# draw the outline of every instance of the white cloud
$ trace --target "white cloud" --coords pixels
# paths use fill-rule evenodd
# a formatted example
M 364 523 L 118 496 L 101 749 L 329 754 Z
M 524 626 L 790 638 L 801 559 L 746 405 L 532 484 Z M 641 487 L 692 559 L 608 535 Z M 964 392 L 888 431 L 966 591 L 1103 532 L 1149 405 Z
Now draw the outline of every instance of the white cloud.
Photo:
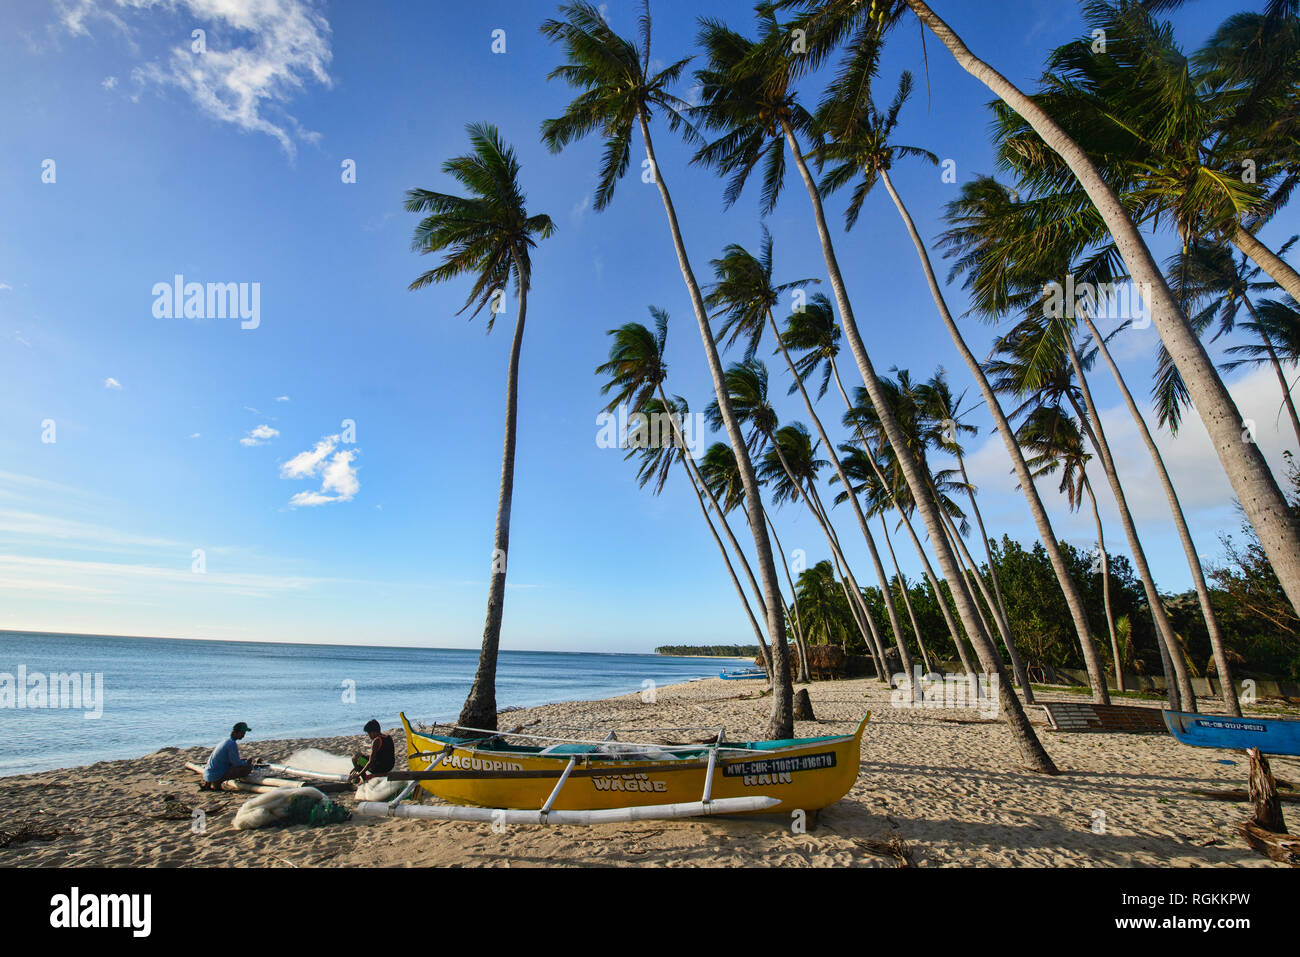
M 201 437 L 201 434 L 196 432 L 197 433 L 194 433 L 190 434 L 189 438 L 192 439 L 196 439 Z
M 579 224 L 584 218 L 586 213 L 591 209 L 591 194 L 587 193 L 570 209 L 570 221 L 575 225 Z
M 271 439 L 280 436 L 280 431 L 263 424 L 256 427 L 248 433 L 248 435 L 240 439 L 240 444 L 248 447 L 257 446 L 264 444 Z
M 108 377 L 104 382 L 104 387 L 108 389 L 117 390 L 121 390 L 122 387 L 119 381 L 112 377 Z
M 204 113 L 249 132 L 262 132 L 276 139 L 291 158 L 296 155 L 296 141 L 316 142 L 320 135 L 304 128 L 294 116 L 284 112 L 284 106 L 312 80 L 327 87 L 332 84 L 327 69 L 332 58 L 329 23 L 312 0 L 59 0 L 59 18 L 65 28 L 73 34 L 90 35 L 89 22 L 104 19 L 130 39 L 130 28 L 113 10 L 143 11 L 160 9 L 184 15 L 206 31 L 204 52 L 193 51 L 188 30 L 182 42 L 172 48 L 166 62 L 154 61 L 134 67 L 131 75 L 136 82 L 164 87 L 173 86 L 185 91 Z
M 119 79 L 115 76 L 109 75 L 99 84 L 106 90 L 113 90 L 117 85 Z
M 354 449 L 336 450 L 340 436 L 332 435 L 322 439 L 310 450 L 302 452 L 283 464 L 280 473 L 282 478 L 300 479 L 318 475 L 322 481 L 320 490 L 299 492 L 292 496 L 289 503 L 291 507 L 320 505 L 335 502 L 345 502 L 354 499 L 360 487 L 356 468 L 353 463 L 358 451 Z
M 12 291 L 13 287 L 9 284 L 4 282 L 0 282 L 0 291 Z
M 282 395 L 275 398 L 275 402 L 286 402 L 290 401 L 290 397 L 286 395 Z
M 321 439 L 312 450 L 302 452 L 281 465 L 281 477 L 295 479 L 305 478 L 315 474 L 323 460 L 334 450 L 339 438 L 338 434 Z

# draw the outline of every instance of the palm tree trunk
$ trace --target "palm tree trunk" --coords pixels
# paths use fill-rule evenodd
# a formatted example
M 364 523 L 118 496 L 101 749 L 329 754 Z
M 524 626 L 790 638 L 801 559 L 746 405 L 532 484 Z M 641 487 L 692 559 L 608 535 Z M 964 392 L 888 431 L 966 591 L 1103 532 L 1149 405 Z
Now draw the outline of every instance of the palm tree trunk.
M 811 495 L 801 485 L 794 475 L 778 443 L 773 442 L 773 447 L 788 479 L 809 510 L 826 537 L 837 565 L 843 565 L 843 573 L 852 585 L 852 597 L 846 595 L 851 604 L 856 606 L 855 618 L 863 635 L 864 642 L 870 646 L 874 643 L 878 646 L 880 641 L 877 629 L 842 551 L 837 537 L 810 483 Z M 869 630 L 862 628 L 863 620 L 868 624 Z M 883 647 L 877 647 L 878 652 L 883 653 Z
M 1094 702 L 1109 704 L 1109 696 L 1104 671 L 1091 634 L 1082 597 L 1074 581 L 1015 435 L 978 361 L 967 345 L 949 310 L 932 268 L 927 250 L 905 205 L 894 188 L 886 170 L 881 172 L 881 177 L 912 239 L 941 319 L 975 379 L 1006 447 L 1050 562 L 1067 603 L 1089 676 Z
M 838 554 L 838 559 L 843 565 L 844 573 L 853 590 L 857 607 L 869 626 L 871 635 L 884 663 L 884 644 L 878 627 L 863 596 L 863 591 L 856 581 L 827 512 L 814 486 L 810 482 L 810 490 L 815 513 L 820 515 L 834 554 Z M 900 632 L 895 631 L 895 636 L 900 655 L 900 660 L 910 677 L 912 658 Z M 888 674 L 882 673 L 882 679 L 889 684 L 891 680 Z
M 1067 164 L 1094 205 L 1111 234 L 1133 280 L 1146 292 L 1153 322 L 1172 359 L 1207 430 L 1236 495 L 1292 605 L 1300 610 L 1300 522 L 1290 509 L 1257 444 L 1241 441 L 1241 416 L 1198 336 L 1191 329 L 1146 245 L 1118 198 L 1087 155 L 1041 107 L 985 62 L 975 57 L 950 27 L 921 0 L 905 0 L 909 7 L 948 49 L 964 69 L 987 86 L 1022 117 Z M 1235 237 L 1251 257 L 1268 258 L 1250 244 L 1259 242 L 1245 234 Z M 1294 295 L 1300 292 L 1300 285 L 1288 279 Z
M 960 471 L 988 559 L 989 575 L 992 582 L 997 606 L 996 613 L 1000 615 L 1008 636 L 1012 635 L 1009 620 L 1004 604 L 999 581 L 986 529 L 964 466 L 964 459 L 960 454 L 957 458 Z M 1006 640 L 1007 648 L 1016 680 L 1022 690 L 1027 704 L 1034 704 L 1035 700 L 1027 671 L 1013 640 Z
M 886 609 L 901 658 L 907 671 L 911 675 L 910 659 L 884 568 L 864 514 L 837 454 L 836 448 L 829 438 L 780 335 L 779 330 L 773 318 L 771 310 L 768 310 L 768 320 L 775 336 L 779 350 L 786 361 L 810 418 L 821 440 L 826 447 L 837 475 L 845 489 L 861 531 L 866 541 L 880 585 Z
M 720 523 L 746 574 L 762 616 L 767 620 L 768 614 L 762 590 L 755 579 L 746 556 L 729 525 L 725 512 L 688 453 L 688 448 L 675 416 L 670 414 L 668 418 L 672 426 L 675 441 L 682 452 L 681 460 L 698 492 L 702 489 L 719 518 Z M 764 668 L 770 680 L 772 676 L 772 666 L 768 646 L 760 633 L 758 639 L 764 660 Z M 659 398 L 665 409 L 671 409 L 661 382 L 656 389 Z
M 1266 333 L 1262 333 L 1263 340 L 1282 390 L 1284 401 L 1287 408 L 1298 443 L 1300 443 L 1300 419 L 1297 415 L 1296 407 L 1292 398 L 1290 388 L 1273 345 Z
M 737 460 L 746 497 L 747 516 L 754 540 L 762 585 L 772 653 L 773 702 L 768 731 L 771 739 L 792 738 L 794 732 L 792 679 L 777 575 L 765 524 L 757 479 L 725 386 L 724 373 L 701 292 L 692 270 L 670 194 L 655 156 L 647 116 L 640 110 L 638 117 L 646 152 L 666 213 L 677 257 L 698 323 L 721 416 Z
M 877 463 L 870 444 L 859 426 L 856 431 L 881 487 L 889 490 L 892 503 L 906 529 L 923 566 L 924 573 L 933 590 L 952 642 L 966 674 L 976 673 L 967 655 L 960 629 L 955 622 L 923 546 L 912 525 L 906 510 L 901 506 Z M 847 408 L 851 411 L 853 407 L 838 371 L 836 363 L 831 359 L 830 364 L 837 387 Z
M 1011 733 L 1027 765 L 1036 771 L 1055 774 L 1057 769 L 1039 740 L 1014 690 L 989 636 L 982 628 L 965 582 L 958 572 L 956 560 L 943 535 L 942 521 L 933 502 L 924 494 L 925 484 L 916 461 L 905 446 L 903 434 L 886 402 L 882 387 L 861 338 L 834 251 L 820 196 L 789 123 L 782 119 L 783 131 L 809 195 L 829 277 L 840 312 L 841 324 L 871 400 L 928 529 L 938 560 L 952 591 L 958 612 L 987 673 L 997 676 L 999 702 Z
M 787 607 L 795 633 L 795 638 L 800 657 L 799 670 L 799 681 L 806 684 L 811 680 L 809 670 L 807 646 L 799 615 L 797 591 L 789 567 L 785 551 L 778 536 L 770 515 L 766 515 L 768 525 L 775 543 L 777 552 L 781 555 L 783 568 L 792 593 L 792 601 Z
M 947 531 L 961 560 L 968 569 L 967 577 L 972 580 L 983 597 L 991 615 L 994 620 L 1003 643 L 1009 648 L 1014 647 L 1008 623 L 1000 616 L 993 598 L 979 573 L 978 565 L 970 554 L 951 517 L 945 514 L 941 508 L 940 512 L 947 524 Z M 981 619 L 988 625 L 981 609 Z M 1021 680 L 1018 674 L 1017 681 Z
M 1103 468 L 1117 505 L 1136 569 L 1141 580 L 1155 626 L 1157 637 L 1168 648 L 1182 707 L 1190 711 L 1196 711 L 1194 692 L 1191 687 L 1186 665 L 1178 651 L 1178 646 L 1148 565 L 1107 442 L 1072 341 L 1072 335 L 1068 330 L 1065 336 L 1067 350 L 1088 409 L 1081 408 L 1075 396 L 1070 395 L 1070 401 L 1083 429 L 1101 459 Z
M 1300 274 L 1243 227 L 1237 225 L 1231 241 L 1235 247 L 1258 265 L 1293 298 L 1300 302 Z
M 842 553 L 832 550 L 832 559 L 836 569 L 851 613 L 859 631 L 868 645 L 877 649 L 873 656 L 877 663 L 877 678 L 890 687 L 894 687 L 892 677 L 888 671 L 888 663 L 884 653 L 884 644 L 874 619 L 865 603 L 862 593 L 846 563 L 842 564 L 843 558 Z M 920 690 L 915 684 L 911 684 L 914 702 Z M 847 645 L 842 641 L 841 646 L 847 654 Z
M 927 674 L 933 673 L 933 664 L 922 636 L 908 592 L 908 587 L 898 562 L 887 527 L 887 522 L 882 511 L 879 516 L 887 546 L 895 572 L 895 577 L 899 586 L 899 590 L 915 635 L 922 657 L 924 666 Z
M 495 680 L 503 616 L 509 541 L 517 431 L 518 395 L 518 374 L 526 316 L 527 284 L 521 280 L 516 324 L 513 336 L 508 366 L 504 443 L 494 537 L 494 548 L 485 625 L 475 679 L 457 721 L 461 727 L 497 731 L 497 711 L 495 693 Z M 515 256 L 515 270 L 520 277 L 526 276 Z
M 1129 389 L 1102 336 L 1086 310 L 1082 310 L 1081 316 L 1119 387 L 1131 415 L 1136 423 L 1148 451 L 1154 463 L 1167 499 L 1192 576 L 1211 645 L 1225 705 L 1229 714 L 1240 717 L 1241 713 L 1230 666 L 1226 654 L 1224 639 L 1211 599 L 1199 555 L 1190 533 L 1176 490 L 1153 437 Z
M 696 499 L 712 535 L 722 554 L 730 576 L 744 607 L 761 649 L 764 653 L 764 659 L 767 660 L 766 647 L 761 628 L 753 613 L 751 606 L 736 574 L 728 552 L 712 521 L 700 490 L 696 486 L 695 491 Z M 688 470 L 686 470 L 693 487 L 696 482 Z
M 1103 598 L 1104 608 L 1112 651 L 1116 678 L 1117 690 L 1121 692 L 1125 691 L 1123 669 L 1114 622 L 1110 590 L 1109 563 L 1104 541 L 1104 531 L 1094 491 L 1084 471 L 1082 475 L 1082 484 L 1088 495 L 1094 517 L 1098 538 L 1098 543 L 1103 589 Z

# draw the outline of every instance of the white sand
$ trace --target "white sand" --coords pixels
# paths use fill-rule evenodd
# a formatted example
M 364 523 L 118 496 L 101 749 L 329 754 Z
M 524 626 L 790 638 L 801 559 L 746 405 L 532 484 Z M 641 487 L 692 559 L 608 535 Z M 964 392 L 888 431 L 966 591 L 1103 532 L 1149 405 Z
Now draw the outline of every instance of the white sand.
M 951 719 L 980 720 L 973 710 L 905 710 L 890 707 L 889 692 L 873 680 L 861 679 L 809 685 L 818 722 L 798 722 L 796 735 L 846 733 L 869 707 L 873 714 L 864 736 L 860 779 L 843 801 L 822 812 L 816 828 L 799 835 L 781 818 L 713 819 L 583 827 L 512 827 L 498 834 L 489 825 L 361 818 L 330 827 L 234 831 L 234 810 L 252 795 L 200 793 L 184 761 L 206 761 L 206 749 L 167 749 L 142 758 L 0 779 L 0 830 L 12 832 L 25 826 L 61 832 L 51 840 L 18 843 L 0 850 L 0 865 L 220 866 L 421 865 L 504 866 L 610 864 L 651 865 L 900 866 L 885 846 L 903 847 L 917 866 L 1222 866 L 1281 867 L 1248 848 L 1235 831 L 1248 805 L 1197 799 L 1190 790 L 1245 788 L 1246 766 L 1240 753 L 1184 747 L 1167 734 L 1054 733 L 1047 729 L 1042 709 L 1029 709 L 1046 747 L 1063 773 L 1055 778 L 1023 771 L 1004 722 L 954 724 Z M 652 705 L 633 695 L 599 701 L 555 704 L 502 715 L 502 728 L 541 719 L 529 732 L 557 734 L 560 727 L 726 726 L 731 741 L 764 736 L 771 699 L 754 697 L 761 683 L 708 680 L 660 688 Z M 348 754 L 365 746 L 360 737 L 241 743 L 241 752 L 258 760 L 280 761 L 304 746 Z M 1274 776 L 1300 783 L 1300 759 L 1273 758 Z M 206 814 L 206 831 L 194 834 L 190 818 L 164 818 L 169 796 L 173 815 L 199 807 Z M 1300 830 L 1296 804 L 1283 806 L 1292 830 Z M 397 731 L 399 767 L 404 766 L 405 745 Z M 1213 700 L 1202 700 L 1202 710 L 1216 710 Z

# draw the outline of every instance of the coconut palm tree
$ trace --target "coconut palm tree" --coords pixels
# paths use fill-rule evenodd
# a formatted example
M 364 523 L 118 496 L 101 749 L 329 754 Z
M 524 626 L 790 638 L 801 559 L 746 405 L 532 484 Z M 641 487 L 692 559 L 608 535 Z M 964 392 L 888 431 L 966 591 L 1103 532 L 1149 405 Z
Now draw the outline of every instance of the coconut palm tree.
M 1071 511 L 1077 511 L 1086 493 L 1091 506 L 1098 538 L 1098 563 L 1103 585 L 1103 604 L 1112 651 L 1118 691 L 1125 691 L 1122 662 L 1111 602 L 1109 562 L 1105 547 L 1104 530 L 1095 496 L 1086 472 L 1086 465 L 1091 456 L 1085 451 L 1082 434 L 1074 420 L 1058 405 L 1049 406 L 1043 405 L 1029 411 L 1017 432 L 1019 444 L 1034 455 L 1029 461 L 1035 477 L 1061 472 L 1059 490 L 1066 495 Z
M 836 189 L 858 178 L 846 216 L 846 228 L 853 228 L 864 199 L 877 182 L 883 183 L 913 243 L 935 305 L 948 332 L 974 378 L 989 409 L 1017 473 L 1040 536 L 1069 609 L 1090 678 L 1095 701 L 1108 703 L 1107 689 L 1084 610 L 1084 604 L 1047 515 L 1001 407 L 978 362 L 952 318 L 925 247 L 909 211 L 888 174 L 897 158 L 914 156 L 932 160 L 934 155 L 915 147 L 894 145 L 891 135 L 911 89 L 911 76 L 904 72 L 890 108 L 882 115 L 871 100 L 870 87 L 856 72 L 860 65 L 851 58 L 837 77 L 818 112 L 819 128 L 831 137 L 818 153 L 822 162 L 832 164 L 822 181 L 823 192 Z M 1032 697 L 1023 668 L 1014 668 L 1023 688 Z M 1013 667 L 1019 656 L 1009 648 Z
M 959 534 L 954 534 L 954 540 L 971 570 L 972 575 L 994 618 L 1012 664 L 1012 669 L 1028 703 L 1034 702 L 1028 675 L 1017 649 L 1006 612 L 986 530 L 975 497 L 975 490 L 969 481 L 964 464 L 964 451 L 958 440 L 962 434 L 978 434 L 977 428 L 960 421 L 965 414 L 960 408 L 964 395 L 954 399 L 944 371 L 941 367 L 936 374 L 917 388 L 918 400 L 931 423 L 929 431 L 931 444 L 957 459 L 960 481 L 953 481 L 952 486 L 965 492 L 984 544 L 993 591 L 991 596 L 979 572 L 978 565 L 968 552 Z M 956 532 L 950 521 L 950 532 Z
M 1084 375 L 1084 361 L 1079 358 L 1073 342 L 1073 332 L 1065 329 L 1062 322 L 1030 315 L 995 343 L 995 356 L 987 365 L 996 389 L 1024 400 L 1015 417 L 1037 406 L 1066 403 L 1075 413 L 1087 438 L 1098 455 L 1117 506 L 1136 569 L 1140 577 L 1163 652 L 1168 655 L 1166 676 L 1171 707 L 1196 710 L 1195 697 L 1186 668 L 1177 652 L 1177 642 L 1152 575 L 1089 388 Z
M 612 339 L 608 361 L 597 368 L 595 373 L 609 379 L 602 387 L 602 395 L 614 394 L 605 410 L 611 412 L 625 403 L 630 404 L 632 412 L 647 416 L 648 422 L 657 422 L 656 415 L 666 415 L 671 425 L 673 443 L 668 446 L 658 442 L 646 442 L 642 447 L 644 458 L 639 471 L 642 487 L 652 480 L 656 482 L 655 495 L 660 493 L 674 459 L 682 465 L 703 508 L 703 497 L 707 496 L 746 574 L 764 615 L 761 592 L 743 552 L 730 527 L 723 510 L 702 478 L 690 454 L 681 424 L 688 410 L 684 398 L 671 403 L 664 392 L 668 369 L 664 356 L 669 314 L 651 305 L 650 312 L 655 324 L 654 332 L 639 323 L 628 323 L 607 333 Z M 705 518 L 722 552 L 730 574 L 752 623 L 765 662 L 770 661 L 762 631 L 754 620 L 747 598 L 736 575 L 730 558 L 705 508 Z M 671 450 L 676 449 L 681 455 L 673 456 Z M 637 452 L 633 447 L 628 458 Z
M 923 0 L 888 0 L 873 7 L 850 0 L 804 0 L 806 14 L 798 23 L 808 41 L 796 67 L 801 71 L 812 70 L 844 40 L 849 38 L 853 57 L 862 58 L 861 45 L 877 46 L 887 29 L 898 23 L 903 3 L 931 30 L 963 69 L 980 81 L 1026 121 L 1048 149 L 1060 156 L 1113 238 L 1130 277 L 1147 290 L 1152 322 L 1182 375 L 1228 477 L 1291 602 L 1300 608 L 1300 523 L 1291 512 L 1258 446 L 1240 441 L 1240 414 L 1198 337 L 1190 327 L 1128 211 L 1090 156 L 1045 109 L 973 52 L 940 16 Z
M 474 280 L 460 314 L 472 308 L 471 319 L 488 306 L 488 331 L 512 283 L 519 302 L 507 373 L 505 433 L 486 620 L 475 679 L 457 722 L 463 727 L 496 731 L 495 677 L 504 605 L 517 432 L 518 375 L 531 273 L 531 251 L 554 231 L 553 223 L 546 214 L 528 215 L 519 176 L 520 166 L 513 150 L 504 143 L 495 127 L 483 123 L 467 126 L 472 152 L 446 161 L 441 168 L 469 193 L 463 196 L 416 188 L 406 192 L 405 210 L 424 215 L 414 230 L 412 249 L 422 254 L 443 254 L 441 263 L 410 282 L 411 291 L 466 275 Z
M 797 603 L 801 608 L 810 639 L 819 644 L 846 644 L 848 637 L 851 619 L 848 600 L 842 592 L 836 590 L 835 574 L 830 560 L 823 560 L 801 572 L 798 580 Z
M 670 131 L 682 131 L 689 139 L 697 135 L 683 114 L 688 105 L 669 91 L 689 62 L 681 59 L 656 72 L 651 72 L 651 20 L 647 3 L 639 20 L 637 44 L 616 34 L 592 4 L 579 0 L 560 7 L 561 18 L 544 21 L 540 32 L 565 50 L 565 60 L 547 79 L 561 79 L 580 92 L 560 117 L 543 121 L 541 138 L 554 153 L 597 131 L 606 138 L 593 207 L 602 211 L 611 201 L 616 184 L 628 168 L 633 132 L 639 127 L 646 155 L 645 172 L 657 186 L 666 214 L 672 241 L 697 321 L 723 423 L 737 459 L 746 495 L 747 514 L 760 573 L 772 655 L 773 700 L 769 729 L 771 738 L 782 739 L 793 736 L 793 693 L 779 583 L 768 536 L 754 469 L 726 394 L 721 363 L 700 289 L 689 259 L 670 192 L 655 153 L 650 124 L 656 114 L 666 120 Z
M 1040 276 L 1068 274 L 1099 289 L 1128 279 L 1108 242 L 1091 239 L 1086 228 L 1075 228 L 1076 221 L 1062 221 L 1039 206 L 1040 196 L 1016 192 L 985 176 L 962 186 L 961 197 L 948 205 L 948 218 L 953 225 L 942 240 L 958 260 L 954 271 L 966 273 L 965 286 L 973 293 L 973 312 L 992 319 L 1016 311 L 1046 310 Z M 1079 304 L 1066 302 L 1056 322 L 1061 330 L 1081 321 L 1116 382 L 1159 476 L 1194 583 L 1217 666 L 1223 670 L 1223 697 L 1230 714 L 1240 713 L 1222 634 L 1210 596 L 1202 565 L 1172 480 L 1150 430 L 1092 315 L 1104 307 L 1098 296 Z M 1171 363 L 1170 381 L 1181 381 Z M 1196 320 L 1203 325 L 1209 321 L 1204 311 Z
M 708 67 L 695 73 L 701 87 L 701 105 L 698 112 L 704 124 L 721 135 L 698 152 L 696 159 L 729 176 L 728 197 L 738 197 L 750 172 L 765 158 L 763 201 L 768 208 L 774 206 L 784 176 L 784 151 L 776 160 L 777 150 L 788 148 L 808 192 L 831 286 L 846 337 L 873 404 L 883 401 L 880 384 L 857 327 L 825 217 L 821 196 L 805 159 L 799 135 L 810 128 L 811 118 L 794 97 L 792 82 L 800 55 L 791 53 L 788 34 L 769 5 L 758 8 L 762 40 L 753 43 L 718 24 L 705 21 L 699 38 L 708 55 Z M 1039 741 L 1013 689 L 990 637 L 980 622 L 976 606 L 947 541 L 937 507 L 924 492 L 924 478 L 910 453 L 898 452 L 902 472 L 918 504 L 962 620 L 986 671 L 998 675 L 1000 701 L 1007 723 L 1028 765 L 1047 774 L 1057 770 Z M 880 417 L 891 446 L 903 440 L 891 415 L 884 411 Z
M 816 488 L 818 473 L 827 463 L 815 457 L 815 449 L 806 428 L 797 422 L 777 429 L 766 439 L 759 466 L 760 479 L 771 489 L 773 503 L 779 506 L 788 501 L 803 500 L 831 545 L 833 561 L 851 612 L 866 646 L 877 664 L 878 677 L 885 681 L 889 680 L 879 632 L 845 558 Z
M 745 493 L 734 451 L 724 442 L 715 442 L 706 449 L 700 464 L 700 476 L 705 488 L 715 503 L 720 500 L 723 517 L 739 507 L 744 512 Z M 782 604 L 786 619 L 795 625 L 794 635 L 799 652 L 799 680 L 804 683 L 810 680 L 807 652 L 797 605 L 786 605 L 782 596 Z M 790 585 L 793 603 L 796 589 L 786 558 L 770 516 L 764 507 L 764 514 L 782 560 L 787 579 Z
M 1198 240 L 1177 254 L 1166 264 L 1171 286 L 1182 302 L 1195 329 L 1202 332 L 1217 320 L 1216 338 L 1232 331 L 1243 307 L 1253 322 L 1243 325 L 1260 337 L 1258 343 L 1247 346 L 1265 355 L 1278 380 L 1296 439 L 1300 444 L 1300 422 L 1279 354 L 1252 298 L 1252 293 L 1276 288 L 1275 283 L 1258 281 L 1260 266 L 1252 266 L 1245 254 L 1238 260 L 1224 247 Z M 1162 424 L 1170 423 L 1172 432 L 1176 430 L 1186 398 L 1186 389 L 1171 362 L 1167 351 L 1162 347 L 1159 353 L 1155 397 L 1162 414 Z M 1284 253 L 1296 242 L 1293 236 L 1279 251 Z
M 1175 227 L 1184 246 L 1209 237 L 1231 243 L 1255 260 L 1283 288 L 1300 291 L 1300 275 L 1251 233 L 1276 211 L 1281 194 L 1269 188 L 1295 176 L 1295 161 L 1289 157 L 1295 143 L 1294 92 L 1284 102 L 1270 99 L 1258 84 L 1241 85 L 1203 77 L 1196 61 L 1178 48 L 1171 25 L 1157 21 L 1144 2 L 1092 2 L 1085 8 L 1086 26 L 1115 39 L 1096 51 L 1090 41 L 1076 41 L 1057 48 L 1050 56 L 1043 87 L 1033 99 L 1081 142 L 1106 179 L 1138 217 L 1137 223 L 1167 221 Z M 1025 171 L 1039 187 L 1074 191 L 1073 175 L 1014 111 L 1000 107 L 1000 135 L 1007 164 Z M 1300 70 L 1293 62 L 1282 69 L 1294 90 Z M 1251 175 L 1243 175 L 1241 156 L 1259 156 L 1261 163 L 1251 158 Z M 1290 44 L 1292 59 L 1299 49 Z
M 742 337 L 746 342 L 746 357 L 752 357 L 758 348 L 766 329 L 770 328 L 793 379 L 793 389 L 798 391 L 823 445 L 830 450 L 834 448 L 806 390 L 795 363 L 782 340 L 773 312 L 783 293 L 817 281 L 808 279 L 778 284 L 773 281 L 773 246 L 770 234 L 764 226 L 760 254 L 756 256 L 738 244 L 728 245 L 720 258 L 711 262 L 717 278 L 706 298 L 706 305 L 719 311 L 714 316 L 723 320 L 718 333 L 730 344 Z M 855 497 L 851 497 L 854 513 L 871 555 L 900 657 L 909 675 L 911 658 L 906 648 L 896 609 L 880 557 L 863 512 Z M 837 460 L 833 459 L 840 481 L 847 483 Z M 883 667 L 879 676 L 885 679 Z
M 852 602 L 856 614 L 864 620 L 871 635 L 877 635 L 877 631 L 828 516 L 820 506 L 815 487 L 806 490 L 783 458 L 784 448 L 776 441 L 779 423 L 777 415 L 767 399 L 768 379 L 765 365 L 759 359 L 751 359 L 730 366 L 725 374 L 726 387 L 738 420 L 749 429 L 747 445 L 751 454 L 757 455 L 770 448 L 777 462 L 785 466 L 790 499 L 802 499 L 830 544 L 834 561 L 841 567 L 853 590 Z M 716 430 L 721 420 L 718 405 L 714 402 L 705 411 L 705 420 Z M 874 655 L 883 656 L 883 648 L 872 648 Z M 910 666 L 910 657 L 903 657 L 904 663 Z M 764 479 L 763 468 L 759 469 L 760 479 Z M 884 678 L 884 668 L 879 673 Z
M 966 673 L 975 673 L 962 638 L 962 628 L 953 617 L 930 561 L 910 520 L 917 507 L 911 489 L 903 479 L 895 448 L 885 437 L 878 413 L 864 389 L 860 387 L 855 390 L 855 401 L 843 418 L 844 425 L 853 431 L 867 453 L 863 459 L 874 472 L 882 487 L 888 490 L 892 503 L 899 513 L 921 560 L 923 569 L 938 602 L 952 641 Z M 913 456 L 924 456 L 925 448 L 917 407 L 908 393 L 911 387 L 910 376 L 904 371 L 897 382 L 886 378 L 881 383 L 885 403 L 903 436 L 903 447 Z M 931 478 L 925 470 L 925 498 L 939 503 L 940 511 L 956 508 L 950 500 L 942 500 L 931 486 Z M 952 547 L 945 522 L 940 530 L 944 540 Z M 949 594 L 954 590 L 950 582 Z
M 802 381 L 814 377 L 820 369 L 821 379 L 818 396 L 822 398 L 833 378 L 846 409 L 844 424 L 855 430 L 862 452 L 860 457 L 855 457 L 850 447 L 840 446 L 850 457 L 841 461 L 857 492 L 863 491 L 868 471 L 890 495 L 890 502 L 894 507 L 892 484 L 887 482 L 873 453 L 867 452 L 872 446 L 863 432 L 855 411 L 857 407 L 847 392 L 836 363 L 841 335 L 830 300 L 823 294 L 813 295 L 803 309 L 789 315 L 782 337 L 783 344 L 801 353 L 795 361 L 798 376 Z M 909 511 L 899 508 L 899 516 L 922 563 L 925 574 L 936 595 L 942 594 L 928 556 L 911 522 Z M 939 603 L 952 642 L 967 673 L 973 673 L 959 629 L 946 602 Z M 865 467 L 858 475 L 853 472 L 854 462 Z M 879 444 L 883 446 L 887 441 L 881 437 Z
M 834 504 L 839 504 L 851 494 L 865 497 L 867 516 L 875 515 L 879 517 L 882 531 L 892 562 L 901 597 L 918 644 L 927 674 L 934 672 L 934 664 L 917 621 L 905 578 L 899 565 L 889 532 L 885 514 L 895 505 L 893 495 L 884 485 L 878 465 L 866 463 L 867 451 L 856 445 L 845 443 L 838 448 L 844 457 L 839 460 L 841 472 L 847 477 L 847 486 L 852 492 L 842 490 L 835 495 Z M 956 645 L 958 652 L 964 651 L 961 645 Z M 900 521 L 907 520 L 904 514 Z

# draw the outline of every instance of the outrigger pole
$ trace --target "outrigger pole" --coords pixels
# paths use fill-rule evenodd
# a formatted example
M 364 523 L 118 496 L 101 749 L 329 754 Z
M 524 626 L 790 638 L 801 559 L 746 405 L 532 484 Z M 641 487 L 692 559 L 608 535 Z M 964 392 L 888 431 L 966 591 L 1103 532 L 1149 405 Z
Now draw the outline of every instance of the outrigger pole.
M 456 806 L 393 805 L 377 802 L 360 802 L 354 813 L 371 816 L 416 818 L 455 821 L 500 822 L 507 824 L 574 824 L 587 825 L 704 816 L 745 812 L 760 812 L 779 805 L 781 799 L 755 796 L 663 805 L 650 805 L 611 809 L 559 811 L 502 809 Z

